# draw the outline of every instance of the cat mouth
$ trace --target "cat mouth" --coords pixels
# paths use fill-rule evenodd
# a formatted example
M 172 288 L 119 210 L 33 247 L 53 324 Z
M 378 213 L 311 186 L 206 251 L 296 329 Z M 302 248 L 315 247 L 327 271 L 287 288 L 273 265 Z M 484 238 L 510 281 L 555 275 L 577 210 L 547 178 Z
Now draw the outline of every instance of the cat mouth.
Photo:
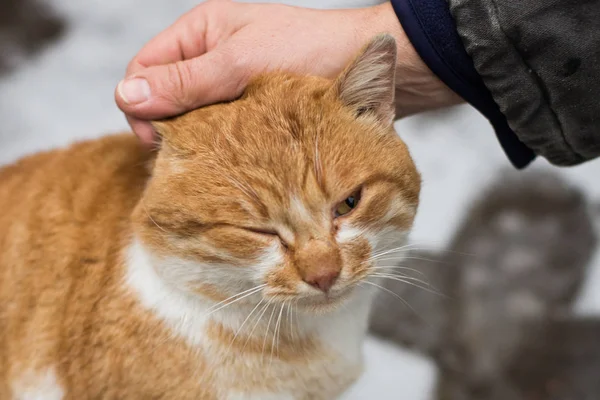
M 339 305 L 345 301 L 350 295 L 353 291 L 354 287 L 345 287 L 347 288 L 338 289 L 325 293 L 312 294 L 307 296 L 304 296 L 298 299 L 298 305 L 309 308 L 331 308 Z
M 347 284 L 342 287 L 336 288 L 328 292 L 320 292 L 314 291 L 307 293 L 270 293 L 266 295 L 275 301 L 284 303 L 291 302 L 296 306 L 309 312 L 316 312 L 321 313 L 334 310 L 336 309 L 349 299 L 357 287 L 355 284 Z

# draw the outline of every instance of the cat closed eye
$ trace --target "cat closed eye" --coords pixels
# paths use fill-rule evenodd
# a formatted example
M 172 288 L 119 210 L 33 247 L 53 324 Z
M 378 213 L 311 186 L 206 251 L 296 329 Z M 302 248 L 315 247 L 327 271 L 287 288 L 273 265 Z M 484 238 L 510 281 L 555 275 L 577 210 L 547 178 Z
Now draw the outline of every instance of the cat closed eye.
M 334 211 L 335 218 L 349 214 L 354 208 L 356 208 L 360 200 L 360 191 L 356 191 L 348 197 L 343 201 L 337 205 Z
M 269 236 L 279 236 L 277 231 L 268 229 L 249 227 L 244 227 L 246 230 L 254 233 L 257 234 Z
M 244 227 L 247 231 L 260 235 L 271 238 L 277 238 L 283 247 L 287 249 L 289 246 L 288 242 L 276 231 L 274 230 L 258 228 L 248 227 Z

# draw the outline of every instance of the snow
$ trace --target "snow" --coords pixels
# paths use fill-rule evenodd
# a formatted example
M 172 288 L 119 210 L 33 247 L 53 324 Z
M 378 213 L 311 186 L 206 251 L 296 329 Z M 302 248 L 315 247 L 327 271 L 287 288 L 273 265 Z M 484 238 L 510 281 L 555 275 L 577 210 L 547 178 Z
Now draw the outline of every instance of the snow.
M 51 0 L 57 10 L 69 20 L 69 28 L 64 38 L 8 76 L 0 80 L 0 163 L 10 162 L 27 153 L 67 144 L 72 141 L 127 129 L 125 120 L 114 104 L 113 91 L 129 60 L 146 41 L 198 2 L 190 0 L 85 0 Z M 421 205 L 412 240 L 427 247 L 443 247 L 466 212 L 471 199 L 504 168 L 510 168 L 487 121 L 469 106 L 459 106 L 445 111 L 430 113 L 406 119 L 397 124 L 397 130 L 407 142 L 422 174 L 424 182 Z M 351 400 L 368 398 L 425 400 L 429 398 L 435 379 L 435 366 L 426 359 L 374 338 L 369 338 L 365 347 L 367 366 L 365 374 L 347 398 Z M 595 204 L 600 204 L 600 160 L 574 168 L 558 169 L 539 159 L 533 168 L 555 169 L 588 194 Z M 600 252 L 595 260 L 577 306 L 577 310 L 581 315 L 600 314 Z M 369 5 L 378 2 L 361 0 L 345 1 L 296 0 L 287 3 L 321 8 Z

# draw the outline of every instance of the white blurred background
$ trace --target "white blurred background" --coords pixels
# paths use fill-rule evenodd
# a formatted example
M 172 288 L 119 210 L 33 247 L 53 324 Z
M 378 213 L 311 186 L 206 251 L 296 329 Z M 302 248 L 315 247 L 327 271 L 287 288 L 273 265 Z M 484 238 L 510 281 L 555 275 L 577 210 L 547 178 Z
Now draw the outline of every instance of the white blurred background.
M 78 139 L 89 138 L 127 129 L 126 121 L 113 102 L 113 88 L 122 77 L 127 63 L 147 40 L 170 24 L 180 15 L 199 2 L 190 0 L 48 0 L 56 13 L 67 21 L 67 29 L 64 35 L 32 58 L 20 63 L 13 71 L 0 77 L 0 165 L 9 162 L 27 153 L 64 145 Z M 407 141 L 423 177 L 422 201 L 412 240 L 433 248 L 444 246 L 467 211 L 471 200 L 504 168 L 510 168 L 487 121 L 468 105 L 409 118 L 397 123 L 397 131 Z M 365 347 L 367 366 L 365 375 L 349 395 L 349 399 L 395 399 L 426 400 L 430 398 L 435 379 L 435 365 L 426 359 L 371 337 Z M 596 204 L 600 204 L 600 160 L 577 167 L 559 170 L 538 159 L 532 168 L 556 170 L 582 189 Z M 582 314 L 600 314 L 600 258 L 597 256 L 577 304 L 578 312 Z M 298 0 L 285 3 L 318 8 L 364 6 L 377 3 L 377 1 L 345 0 Z

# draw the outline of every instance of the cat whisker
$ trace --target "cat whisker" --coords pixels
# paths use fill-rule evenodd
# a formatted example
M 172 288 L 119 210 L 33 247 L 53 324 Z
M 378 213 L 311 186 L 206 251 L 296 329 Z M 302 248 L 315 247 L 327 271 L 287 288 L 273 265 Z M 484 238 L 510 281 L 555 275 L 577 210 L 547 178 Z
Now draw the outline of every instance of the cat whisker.
M 405 248 L 410 245 L 405 245 L 397 247 L 390 249 L 384 250 L 377 252 L 376 252 L 368 259 L 370 260 L 375 259 L 384 255 L 401 251 L 409 251 Z
M 226 299 L 219 302 L 211 306 L 207 311 L 209 311 L 218 306 L 229 301 L 230 300 L 247 293 L 266 286 L 266 284 L 262 284 L 243 291 L 231 296 Z
M 263 307 L 260 312 L 252 329 L 247 337 L 243 347 L 241 351 L 242 354 L 247 345 L 255 330 L 259 324 L 266 311 L 271 304 L 271 301 L 267 300 L 267 302 Z
M 159 225 L 152 217 L 148 211 L 143 199 L 140 200 L 143 209 L 145 213 L 147 216 L 155 226 L 165 233 L 169 234 L 168 233 L 168 231 Z
M 432 251 L 431 249 L 425 248 L 408 248 L 405 246 L 395 248 L 383 251 L 374 254 L 367 260 L 370 261 L 380 260 L 387 255 L 391 259 L 395 258 L 402 259 L 410 259 L 428 261 L 439 263 L 446 263 L 442 260 L 435 260 L 429 259 L 422 257 L 413 256 L 409 256 L 403 255 L 416 251 Z M 474 256 L 474 254 L 451 250 L 444 250 L 446 249 L 438 250 L 436 248 L 435 253 L 443 255 L 444 254 L 458 255 L 472 257 Z
M 390 254 L 401 252 L 408 253 L 414 251 L 434 251 L 439 254 L 452 254 L 468 256 L 474 256 L 474 254 L 467 253 L 450 250 L 442 249 L 433 249 L 430 244 L 424 245 L 430 247 L 416 247 L 418 246 L 422 246 L 422 244 L 416 243 L 412 243 L 410 244 L 401 246 L 394 248 L 381 251 L 376 253 L 371 256 L 370 260 L 378 259 L 385 255 Z
M 415 248 L 410 250 L 428 251 L 432 251 L 439 254 L 450 254 L 468 256 L 475 256 L 475 253 L 470 253 L 459 251 L 445 249 L 446 243 L 442 242 L 437 243 L 435 242 L 431 242 L 427 243 L 412 243 L 412 245 L 421 246 L 425 246 L 422 248 Z M 443 248 L 436 248 L 441 247 Z
M 269 291 L 269 292 L 265 294 L 268 295 L 269 298 L 283 302 L 291 300 L 296 298 L 300 295 L 296 293 L 282 292 L 276 293 L 278 292 Z
M 276 316 L 275 324 L 271 340 L 270 358 L 269 363 L 269 371 L 272 362 L 275 345 L 277 329 L 280 314 L 282 309 L 281 304 L 280 306 L 280 312 L 278 316 L 277 318 Z
M 370 260 L 378 260 L 386 258 L 394 259 L 392 258 L 401 259 L 412 257 L 413 259 L 417 259 L 421 258 L 416 256 L 410 255 L 417 251 L 428 251 L 428 249 L 420 248 L 414 248 L 412 249 L 401 249 L 391 250 L 370 257 Z M 438 260 L 429 260 L 434 261 L 438 262 Z
M 164 335 L 165 337 L 157 342 L 152 348 L 152 352 L 154 352 L 161 346 L 174 338 L 175 338 L 175 334 L 173 332 L 169 331 Z M 184 321 L 187 314 L 184 314 Z M 180 323 L 183 325 L 184 323 L 185 322 Z
M 440 264 L 447 264 L 447 261 L 442 260 L 438 260 L 421 257 L 413 256 L 407 256 L 401 255 L 395 256 L 391 255 L 387 255 L 387 256 L 379 258 L 374 259 L 374 261 L 388 261 L 397 260 L 401 261 L 406 260 L 414 260 L 425 261 Z
M 285 303 L 280 304 L 280 310 L 275 327 L 271 347 L 271 352 L 269 364 L 269 370 L 272 363 L 275 346 L 277 346 L 277 357 L 279 354 L 279 339 L 280 325 L 282 317 L 282 315 Z
M 264 361 L 264 356 L 266 343 L 268 336 L 270 328 L 270 325 L 276 309 L 276 307 L 273 307 L 273 309 L 267 324 L 267 326 L 265 330 L 263 344 L 261 354 L 261 361 Z
M 402 250 L 410 251 L 415 250 L 419 246 L 418 250 L 430 250 L 435 248 L 434 243 L 417 243 L 413 242 L 411 243 L 405 244 L 396 247 L 383 250 L 377 254 L 380 254 Z
M 294 321 L 295 321 L 296 331 L 297 335 L 299 340 L 301 336 L 300 326 L 299 324 L 298 311 L 298 304 L 299 300 L 297 298 L 294 303 L 295 314 L 295 318 L 293 316 Z M 294 314 L 292 311 L 292 313 L 292 317 Z
M 291 299 L 288 303 L 287 301 L 287 318 L 289 325 L 289 332 L 290 338 L 292 342 L 294 341 L 293 330 L 292 319 L 293 315 L 292 310 L 292 303 Z
M 380 259 L 385 256 L 392 257 L 396 257 L 400 258 L 409 256 L 411 254 L 416 251 L 430 251 L 430 249 L 424 248 L 417 248 L 415 247 L 407 248 L 407 246 L 403 246 L 394 248 L 383 251 L 378 252 L 373 254 L 368 260 L 375 260 Z
M 242 330 L 246 323 L 250 318 L 253 314 L 265 300 L 265 298 L 262 298 L 251 311 L 245 319 L 237 330 L 232 340 L 231 341 L 226 353 L 229 353 L 231 347 L 235 341 L 238 336 L 238 335 Z
M 284 311 L 286 307 L 288 302 L 286 302 L 282 304 L 282 309 L 281 322 L 279 330 L 279 334 L 280 336 L 285 334 L 285 321 L 286 317 L 283 313 L 283 309 Z M 280 339 L 278 337 L 277 346 L 277 352 L 279 348 L 279 346 L 278 348 Z
M 218 303 L 209 308 L 205 317 L 207 317 L 216 312 L 247 297 L 257 293 L 261 291 L 267 284 L 263 284 L 256 287 L 247 290 L 230 297 L 229 298 Z
M 384 287 L 373 282 L 367 280 L 363 280 L 363 281 L 359 283 L 359 285 L 363 283 L 368 284 L 377 288 L 389 294 L 390 294 L 400 300 L 401 302 L 415 313 L 415 315 L 419 316 L 419 315 L 413 307 L 404 299 L 401 296 L 394 292 Z
M 282 334 L 284 338 L 286 337 L 285 334 L 285 326 L 284 328 L 285 321 L 285 317 L 286 316 L 282 315 L 281 324 L 279 330 L 279 332 L 277 344 L 277 355 L 279 355 L 279 343 L 281 339 Z M 290 302 L 286 302 L 283 306 L 287 306 L 289 303 Z
M 379 266 L 371 267 L 370 270 L 374 271 L 383 270 L 387 271 L 392 270 L 398 270 L 411 271 L 424 278 L 428 278 L 426 274 L 416 269 L 399 265 L 395 265 L 393 266 Z
M 392 274 L 386 274 L 376 273 L 371 276 L 394 280 L 400 282 L 405 283 L 439 296 L 448 297 L 433 288 L 427 283 L 421 280 L 409 277 L 403 276 L 396 276 Z M 417 284 L 411 281 L 413 280 L 426 285 L 425 287 Z
M 376 272 L 370 275 L 375 276 L 392 276 L 405 279 L 412 281 L 414 281 L 422 284 L 428 287 L 432 287 L 432 285 L 426 281 L 419 278 L 404 274 L 400 273 L 393 273 L 393 271 L 391 272 Z

